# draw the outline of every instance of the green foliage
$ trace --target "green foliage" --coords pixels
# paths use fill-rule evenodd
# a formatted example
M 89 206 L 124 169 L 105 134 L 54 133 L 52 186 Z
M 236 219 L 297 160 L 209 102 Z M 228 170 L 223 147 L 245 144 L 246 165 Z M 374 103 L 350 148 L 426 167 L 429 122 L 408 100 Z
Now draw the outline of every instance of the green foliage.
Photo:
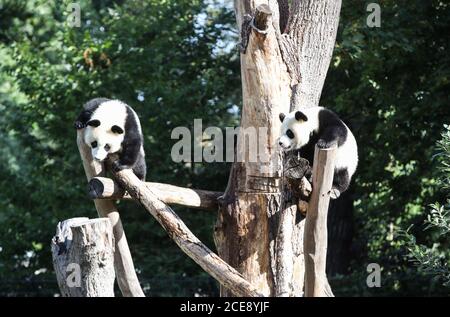
M 450 286 L 450 269 L 447 264 L 450 263 L 450 256 L 443 249 L 438 247 L 441 245 L 439 238 L 446 235 L 450 232 L 450 195 L 448 193 L 447 206 L 441 205 L 437 203 L 431 205 L 431 210 L 427 217 L 425 230 L 436 229 L 438 236 L 435 243 L 430 248 L 423 245 L 417 244 L 415 237 L 408 232 L 402 232 L 402 236 L 407 240 L 408 256 L 418 267 L 420 271 L 428 275 L 432 275 L 437 279 L 442 281 L 443 285 Z M 450 160 L 450 127 L 446 125 L 446 131 L 442 134 L 442 138 L 438 143 L 440 163 L 439 167 L 441 184 L 443 184 L 445 190 L 449 190 L 448 183 L 448 176 Z M 444 243 L 444 248 L 447 246 Z
M 343 277 L 347 284 L 361 285 L 355 293 L 370 295 L 401 295 L 447 294 L 448 290 L 444 289 L 418 274 L 416 268 L 405 259 L 406 247 L 405 242 L 395 237 L 395 230 L 416 224 L 418 229 L 426 218 L 426 206 L 436 201 L 442 201 L 443 193 L 439 190 L 436 163 L 432 158 L 443 125 L 450 123 L 450 108 L 448 104 L 449 79 L 450 71 L 448 38 L 442 36 L 450 24 L 449 4 L 441 1 L 398 1 L 388 0 L 379 2 L 381 9 L 381 28 L 369 28 L 366 24 L 368 1 L 343 1 L 337 41 L 322 97 L 322 104 L 334 108 L 352 128 L 359 145 L 359 164 L 354 182 L 355 214 L 355 234 L 352 247 L 351 276 Z M 367 263 L 379 263 L 383 269 L 381 289 L 368 289 L 361 277 L 366 275 Z M 416 232 L 417 239 L 422 243 L 431 243 L 432 237 Z M 345 288 L 335 291 L 339 294 L 349 294 Z
M 34 294 L 48 295 L 57 291 L 48 246 L 58 221 L 77 216 L 96 217 L 95 210 L 86 193 L 86 183 L 75 141 L 76 135 L 72 125 L 84 102 L 94 97 L 102 96 L 124 100 L 132 106 L 140 116 L 145 138 L 149 180 L 216 190 L 222 189 L 228 177 L 226 164 L 182 164 L 171 161 L 170 150 L 176 140 L 171 140 L 170 133 L 175 126 L 192 126 L 194 118 L 203 118 L 203 125 L 227 126 L 236 125 L 235 100 L 239 100 L 238 59 L 235 52 L 224 44 L 235 40 L 228 24 L 234 19 L 231 11 L 203 1 L 155 1 L 121 1 L 81 2 L 82 24 L 80 28 L 68 28 L 66 6 L 48 1 L 33 1 L 27 4 L 30 14 L 17 27 L 15 23 L 3 33 L 9 34 L 17 28 L 29 30 L 1 45 L 2 65 L 0 76 L 7 81 L 1 87 L 0 143 L 2 164 L 0 168 L 0 276 L 0 294 L 22 294 L 21 283 L 28 295 L 34 281 L 49 280 L 51 284 L 41 284 Z M 120 203 L 120 209 L 135 263 L 142 281 L 153 281 L 146 288 L 149 295 L 191 295 L 218 292 L 215 283 L 174 245 L 155 221 L 135 203 Z M 181 209 L 179 213 L 196 234 L 213 249 L 212 234 L 215 215 Z M 197 282 L 190 288 L 166 282 L 183 276 Z M 10 2 L 6 2 L 0 14 L 9 14 Z
M 435 228 L 439 230 L 439 235 L 445 235 L 450 232 L 450 211 L 445 210 L 445 206 L 438 204 L 440 203 L 436 203 L 431 205 L 431 209 L 430 213 L 427 217 L 426 224 L 428 225 L 424 228 L 427 229 Z
M 442 135 L 442 139 L 438 141 L 438 148 L 439 152 L 438 152 L 437 156 L 440 160 L 440 163 L 438 167 L 439 173 L 440 186 L 441 186 L 446 190 L 450 190 L 450 125 L 444 125 L 445 129 Z

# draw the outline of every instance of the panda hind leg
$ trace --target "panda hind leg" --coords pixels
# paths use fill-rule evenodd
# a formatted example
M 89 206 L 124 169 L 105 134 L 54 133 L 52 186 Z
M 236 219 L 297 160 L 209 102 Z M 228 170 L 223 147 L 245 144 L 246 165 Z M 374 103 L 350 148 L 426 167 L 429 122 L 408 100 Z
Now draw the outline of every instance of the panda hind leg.
M 341 194 L 347 190 L 350 184 L 350 179 L 349 174 L 347 169 L 337 169 L 339 170 L 335 170 L 334 174 L 333 183 L 330 195 L 331 199 L 337 199 Z

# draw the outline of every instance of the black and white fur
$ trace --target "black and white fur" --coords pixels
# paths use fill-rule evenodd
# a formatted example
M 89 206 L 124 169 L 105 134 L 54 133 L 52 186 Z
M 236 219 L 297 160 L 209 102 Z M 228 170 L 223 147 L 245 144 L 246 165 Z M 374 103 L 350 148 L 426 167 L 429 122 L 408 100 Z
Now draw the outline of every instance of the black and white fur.
M 104 98 L 95 98 L 86 103 L 83 110 L 76 120 L 74 125 L 76 129 L 85 129 L 83 138 L 85 143 L 91 148 L 93 158 L 99 161 L 103 161 L 110 154 L 118 153 L 118 159 L 113 162 L 113 167 L 116 171 L 131 168 L 135 174 L 140 180 L 145 181 L 146 171 L 145 155 L 143 147 L 143 138 L 142 131 L 139 119 L 136 113 L 130 106 L 118 100 L 111 100 Z
M 352 177 L 356 170 L 358 162 L 358 154 L 356 141 L 351 131 L 339 117 L 334 112 L 322 107 L 314 107 L 304 109 L 300 111 L 292 112 L 286 115 L 281 112 L 280 119 L 282 123 L 281 132 L 279 143 L 284 151 L 296 150 L 300 150 L 300 156 L 308 160 L 311 166 L 313 165 L 315 146 L 317 144 L 319 148 L 329 148 L 337 143 L 337 154 L 335 160 L 335 167 L 331 197 L 335 199 L 342 193 L 348 189 Z

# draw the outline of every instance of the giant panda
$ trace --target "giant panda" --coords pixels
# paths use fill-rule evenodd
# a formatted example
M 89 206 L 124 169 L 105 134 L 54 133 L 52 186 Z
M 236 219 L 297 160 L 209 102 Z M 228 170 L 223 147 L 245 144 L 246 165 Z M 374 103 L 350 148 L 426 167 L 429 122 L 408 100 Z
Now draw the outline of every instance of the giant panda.
M 328 148 L 337 145 L 337 154 L 335 160 L 335 166 L 333 182 L 330 198 L 336 199 L 342 193 L 348 189 L 352 177 L 356 170 L 358 162 L 358 153 L 357 144 L 354 136 L 347 126 L 334 112 L 322 107 L 312 107 L 286 114 L 280 113 L 279 118 L 282 123 L 281 128 L 281 135 L 279 139 L 279 144 L 284 151 L 299 151 L 300 156 L 308 160 L 311 166 L 313 166 L 314 154 L 316 143 L 319 148 Z
M 145 181 L 146 171 L 145 155 L 143 147 L 143 138 L 141 126 L 138 116 L 132 108 L 126 104 L 118 100 L 112 100 L 104 98 L 96 98 L 89 101 L 84 105 L 83 110 L 79 115 L 74 124 L 76 129 L 85 129 L 83 137 L 83 141 L 91 148 L 92 157 L 96 160 L 101 161 L 105 160 L 109 154 L 118 154 L 118 159 L 113 162 L 112 166 L 115 171 L 126 169 L 132 169 L 134 173 L 140 180 Z

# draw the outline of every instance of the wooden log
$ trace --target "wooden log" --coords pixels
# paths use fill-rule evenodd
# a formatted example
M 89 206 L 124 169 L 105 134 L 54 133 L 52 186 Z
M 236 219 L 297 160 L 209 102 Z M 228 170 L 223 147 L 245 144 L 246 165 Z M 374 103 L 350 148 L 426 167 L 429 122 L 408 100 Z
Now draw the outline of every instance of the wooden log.
M 115 278 L 114 269 L 114 241 L 111 223 L 107 218 L 94 219 L 90 220 L 87 218 L 74 218 L 58 223 L 55 236 L 53 238 L 51 244 L 53 263 L 57 278 L 58 283 L 62 296 L 67 297 L 114 297 L 114 282 Z
M 320 149 L 316 146 L 315 150 L 313 172 L 313 187 L 306 216 L 304 232 L 305 279 L 305 297 L 314 297 L 333 296 L 327 280 L 326 273 L 327 238 L 327 215 L 334 173 L 334 159 L 336 155 L 336 147 L 328 149 Z
M 217 199 L 224 193 L 218 192 L 185 188 L 167 184 L 150 182 L 146 182 L 145 184 L 158 198 L 160 200 L 167 204 L 173 204 L 180 205 L 192 208 L 202 209 L 212 211 L 217 211 L 218 207 Z M 89 182 L 89 196 L 93 199 L 107 199 L 111 200 L 124 199 L 132 199 L 132 197 L 127 193 L 115 182 L 112 179 L 103 177 L 94 177 Z
M 135 176 L 132 170 L 126 169 L 113 174 L 119 184 L 129 192 L 131 196 L 142 204 L 152 216 L 154 216 L 166 231 L 171 239 L 173 239 L 182 250 L 208 273 L 218 281 L 222 285 L 236 294 L 249 297 L 262 296 L 251 284 L 244 279 L 242 275 L 224 261 L 207 247 L 195 236 L 178 216 L 164 202 L 160 201 L 155 193 Z
M 112 225 L 115 242 L 114 265 L 118 284 L 123 296 L 128 297 L 143 297 L 144 294 L 138 280 L 125 234 L 120 217 L 119 213 L 113 201 L 109 200 L 93 200 L 99 217 L 108 217 Z M 77 130 L 77 143 L 88 182 L 93 177 L 105 175 L 104 165 L 93 160 L 90 149 L 83 141 L 83 130 Z

